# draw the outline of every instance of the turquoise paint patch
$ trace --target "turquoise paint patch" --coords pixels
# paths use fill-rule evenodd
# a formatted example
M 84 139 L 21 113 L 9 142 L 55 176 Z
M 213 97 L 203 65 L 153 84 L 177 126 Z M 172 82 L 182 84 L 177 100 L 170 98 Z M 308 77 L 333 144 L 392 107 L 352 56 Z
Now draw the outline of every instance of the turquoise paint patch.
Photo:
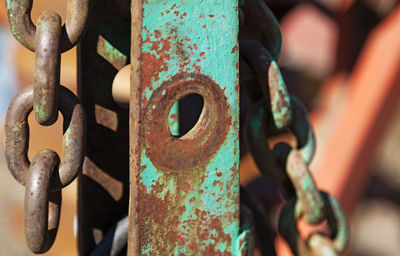
M 157 180 L 163 175 L 161 173 L 157 171 L 157 170 L 153 165 L 151 161 L 145 156 L 142 156 L 142 166 L 146 166 L 145 170 L 140 174 L 141 179 L 141 183 L 145 186 L 147 191 L 149 191 L 149 192 L 153 190 L 152 186 L 156 184 Z
M 208 162 L 206 167 L 196 168 L 185 174 L 168 173 L 161 170 L 157 170 L 146 155 L 146 149 L 142 146 L 141 153 L 141 163 L 142 169 L 140 175 L 147 189 L 146 194 L 151 195 L 163 200 L 172 200 L 169 205 L 170 215 L 165 217 L 167 222 L 174 218 L 174 209 L 184 208 L 184 211 L 180 211 L 179 220 L 171 229 L 180 240 L 166 246 L 164 241 L 162 247 L 171 249 L 170 254 L 177 255 L 191 255 L 196 254 L 188 243 L 192 240 L 196 240 L 196 253 L 203 251 L 209 246 L 220 252 L 228 252 L 233 255 L 240 255 L 237 249 L 237 240 L 239 236 L 239 153 L 238 130 L 239 119 L 238 72 L 238 47 L 237 43 L 238 25 L 237 1 L 231 0 L 173 0 L 167 1 L 149 0 L 144 2 L 143 11 L 143 31 L 142 52 L 151 56 L 158 66 L 157 73 L 151 79 L 151 85 L 147 85 L 142 94 L 142 99 L 149 99 L 153 91 L 159 88 L 163 83 L 179 73 L 195 73 L 207 76 L 218 84 L 226 96 L 229 107 L 228 112 L 232 119 L 226 139 L 218 151 Z M 158 242 L 148 239 L 152 245 L 143 245 L 143 248 L 151 248 L 149 254 L 157 250 L 156 246 L 161 246 Z M 156 195 L 148 188 L 155 184 L 156 179 L 158 187 Z M 218 222 L 221 227 L 217 229 L 207 221 L 212 220 Z M 154 232 L 145 236 L 159 236 L 158 232 Z M 228 242 L 221 238 L 228 236 L 233 240 Z M 201 177 L 199 185 L 193 176 Z M 149 223 L 149 231 L 157 229 Z M 199 240 L 199 235 L 206 236 Z
M 179 134 L 179 107 L 178 102 L 175 102 L 171 109 L 169 114 L 168 123 L 170 131 L 173 136 L 178 136 Z

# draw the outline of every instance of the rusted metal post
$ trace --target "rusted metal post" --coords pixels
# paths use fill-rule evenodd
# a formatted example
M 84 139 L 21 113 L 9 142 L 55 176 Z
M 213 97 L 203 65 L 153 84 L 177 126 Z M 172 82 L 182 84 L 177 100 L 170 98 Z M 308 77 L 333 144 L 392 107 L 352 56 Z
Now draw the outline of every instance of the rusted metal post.
M 130 222 L 128 244 L 128 255 L 239 255 L 250 249 L 246 245 L 246 232 L 240 233 L 239 220 L 239 181 L 238 118 L 239 114 L 238 95 L 238 2 L 233 0 L 144 1 L 140 0 L 132 0 L 132 64 L 130 118 L 130 151 L 131 185 Z M 174 102 L 190 94 L 198 94 L 204 98 L 204 106 L 199 120 L 192 130 L 180 137 L 172 135 L 168 124 L 168 114 Z

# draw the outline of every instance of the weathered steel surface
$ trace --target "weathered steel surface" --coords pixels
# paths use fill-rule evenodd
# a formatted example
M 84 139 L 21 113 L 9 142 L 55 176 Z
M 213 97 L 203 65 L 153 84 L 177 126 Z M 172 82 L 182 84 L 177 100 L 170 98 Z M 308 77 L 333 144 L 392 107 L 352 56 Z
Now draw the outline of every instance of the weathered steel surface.
M 31 13 L 33 0 L 6 0 L 6 6 L 8 13 L 8 18 L 11 30 L 16 39 L 23 45 L 31 51 L 35 51 L 36 47 L 36 39 L 35 41 L 36 28 L 31 19 Z M 61 38 L 60 51 L 64 52 L 75 46 L 83 35 L 87 25 L 89 13 L 89 0 L 68 0 L 67 11 L 67 18 L 61 32 Z
M 61 204 L 61 189 L 71 183 L 79 173 L 82 167 L 85 145 L 84 136 L 85 138 L 86 121 L 83 109 L 75 95 L 65 87 L 59 85 L 58 108 L 64 117 L 63 138 L 63 160 L 61 164 L 57 153 L 49 149 L 39 151 L 30 163 L 27 155 L 29 138 L 29 132 L 28 117 L 33 108 L 33 88 L 28 88 L 16 95 L 10 104 L 7 114 L 5 128 L 5 153 L 8 167 L 11 173 L 19 183 L 26 186 L 25 195 L 25 208 L 24 221 L 26 242 L 33 253 L 44 253 L 50 249 L 55 240 L 58 228 Z
M 43 253 L 49 250 L 55 240 L 58 228 L 61 206 L 61 190 L 50 192 L 51 179 L 54 171 L 60 160 L 56 152 L 48 149 L 44 149 L 37 153 L 32 161 L 29 171 L 29 175 L 27 181 L 25 193 L 25 211 L 24 215 L 25 237 L 28 245 L 32 252 L 37 253 Z
M 69 90 L 63 86 L 59 86 L 58 107 L 64 117 L 63 134 L 63 159 L 58 168 L 57 175 L 52 176 L 51 191 L 59 190 L 72 182 L 80 172 L 83 161 L 85 146 L 85 141 L 84 143 L 86 124 L 85 115 L 82 106 L 75 95 Z M 5 154 L 8 167 L 13 176 L 20 184 L 25 185 L 29 171 L 30 163 L 28 157 L 29 130 L 28 117 L 33 108 L 33 92 L 32 88 L 27 88 L 14 97 L 10 104 L 6 117 L 4 142 L 5 148 Z
M 324 192 L 319 192 L 326 208 L 326 215 L 327 223 L 330 229 L 330 236 L 320 232 L 312 233 L 307 240 L 303 239 L 297 227 L 297 221 L 304 216 L 300 211 L 297 210 L 299 202 L 295 200 L 289 200 L 282 209 L 281 216 L 279 223 L 279 231 L 286 240 L 294 253 L 295 251 L 297 255 L 302 256 L 341 255 L 348 245 L 349 233 L 346 217 L 340 204 L 334 197 Z
M 238 118 L 239 114 L 238 103 L 238 10 L 237 1 L 230 0 L 146 1 L 134 0 L 132 4 L 132 60 L 131 119 L 130 129 L 131 143 L 131 196 L 128 250 L 130 255 L 238 255 L 247 251 L 247 233 L 240 234 L 239 225 Z M 197 124 L 186 134 L 181 137 L 172 136 L 168 126 L 168 114 L 175 101 L 189 94 L 200 94 L 204 100 L 204 108 Z
M 105 0 L 91 1 L 90 10 L 90 20 L 87 32 L 80 42 L 78 50 L 78 91 L 87 116 L 87 124 L 88 128 L 86 157 L 83 166 L 83 172 L 79 179 L 78 218 L 78 246 L 80 255 L 90 255 L 107 233 L 120 218 L 127 215 L 129 202 L 129 140 L 128 125 L 129 115 L 128 110 L 120 107 L 114 102 L 111 94 L 113 79 L 119 70 L 130 62 L 130 0 L 124 0 L 109 1 Z
M 33 91 L 34 89 L 33 106 L 36 120 L 39 124 L 46 125 L 51 125 L 58 119 L 57 96 L 57 87 L 60 82 L 60 55 L 59 48 L 61 29 L 61 17 L 53 11 L 45 11 L 39 16 L 36 37 L 36 44 L 34 70 L 34 76 Z

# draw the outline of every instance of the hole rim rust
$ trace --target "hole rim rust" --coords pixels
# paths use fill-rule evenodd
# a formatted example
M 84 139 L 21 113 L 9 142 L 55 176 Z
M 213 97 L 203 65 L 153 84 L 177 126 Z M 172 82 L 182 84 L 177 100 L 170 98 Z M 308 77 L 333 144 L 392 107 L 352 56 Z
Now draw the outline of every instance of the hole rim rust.
M 232 118 L 230 115 L 230 108 L 228 104 L 224 89 L 221 89 L 219 85 L 210 78 L 202 74 L 185 73 L 176 75 L 156 89 L 153 93 L 144 109 L 143 118 L 142 133 L 146 155 L 156 168 L 168 172 L 183 172 L 201 168 L 211 159 L 220 148 L 225 141 L 232 124 Z M 169 112 L 176 100 L 191 94 L 198 94 L 203 98 L 204 102 L 202 111 L 198 120 L 194 127 L 187 133 L 181 137 L 177 137 L 171 134 L 168 123 L 168 118 Z

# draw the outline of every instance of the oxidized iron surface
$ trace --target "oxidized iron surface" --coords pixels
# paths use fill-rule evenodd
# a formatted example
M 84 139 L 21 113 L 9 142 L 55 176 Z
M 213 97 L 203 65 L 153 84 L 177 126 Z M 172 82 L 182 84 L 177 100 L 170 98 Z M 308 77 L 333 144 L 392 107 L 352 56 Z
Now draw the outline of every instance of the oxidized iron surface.
M 315 140 L 312 128 L 305 109 L 297 99 L 290 97 L 276 61 L 278 60 L 281 41 L 279 27 L 276 19 L 262 0 L 246 0 L 241 2 L 244 33 L 240 34 L 240 45 L 245 77 L 240 81 L 248 84 L 246 91 L 250 99 L 254 104 L 246 118 L 245 134 L 248 146 L 262 174 L 279 182 L 284 196 L 288 199 L 280 215 L 279 231 L 287 241 L 295 255 L 339 255 L 345 250 L 348 238 L 347 222 L 339 203 L 332 197 L 319 191 L 308 168 L 315 151 Z M 330 236 L 314 233 L 305 241 L 297 230 L 297 221 L 301 218 L 310 225 L 319 224 L 326 219 L 331 229 Z M 272 151 L 267 143 L 268 138 L 280 133 L 291 131 L 297 140 L 297 148 L 293 149 L 290 145 L 282 142 L 276 144 Z M 261 34 L 254 33 L 253 27 L 257 27 Z M 255 79 L 261 90 L 253 86 Z M 259 99 L 262 91 L 264 98 Z
M 36 44 L 34 70 L 34 76 L 33 91 L 34 89 L 33 105 L 36 121 L 42 125 L 51 125 L 58 119 L 57 96 L 57 86 L 59 85 L 60 71 L 60 55 L 59 48 L 61 28 L 61 17 L 53 11 L 45 11 L 39 16 L 36 37 Z
M 72 182 L 79 173 L 82 166 L 85 148 L 85 135 L 86 123 L 84 111 L 76 96 L 69 90 L 63 86 L 59 86 L 58 107 L 64 117 L 63 134 L 63 159 L 58 168 L 57 175 L 53 175 L 51 185 L 51 191 L 59 190 Z M 33 92 L 32 88 L 27 88 L 14 97 L 9 107 L 6 118 L 4 143 L 5 147 L 5 154 L 8 167 L 13 176 L 20 184 L 25 185 L 29 171 L 30 163 L 27 155 L 28 151 L 29 133 L 28 116 L 32 110 L 33 106 Z
M 207 77 L 197 74 L 181 74 L 171 78 L 154 91 L 144 111 L 144 119 L 142 127 L 142 136 L 144 137 L 146 152 L 155 167 L 168 172 L 180 172 L 184 171 L 189 172 L 196 168 L 200 168 L 207 163 L 210 159 L 218 150 L 226 138 L 232 119 L 225 109 L 229 108 L 225 94 L 219 89 L 217 84 Z M 168 114 L 175 101 L 185 96 L 194 93 L 201 94 L 204 98 L 204 107 L 199 120 L 194 128 L 179 139 L 171 135 L 168 122 L 169 116 Z
M 25 237 L 28 245 L 32 252 L 37 253 L 43 253 L 49 250 L 55 240 L 58 228 L 61 208 L 61 190 L 50 192 L 50 189 L 53 172 L 59 163 L 60 161 L 58 154 L 51 150 L 45 149 L 37 153 L 32 161 L 29 171 L 29 175 L 26 186 L 25 195 L 25 210 L 24 215 Z
M 282 37 L 280 29 L 279 22 L 266 4 L 264 0 L 240 0 L 240 5 L 243 15 L 243 26 L 241 26 L 241 39 L 252 40 L 256 40 L 260 42 L 271 55 L 274 60 L 278 60 L 279 59 L 282 43 Z
M 286 85 L 283 79 L 278 66 L 276 62 L 268 51 L 258 41 L 248 41 L 241 43 L 241 55 L 249 64 L 252 68 L 256 76 L 258 84 L 262 91 L 267 101 L 270 102 L 272 114 L 275 126 L 279 129 L 281 129 L 288 126 L 291 121 L 292 116 L 290 98 Z
M 237 1 L 230 0 L 218 1 L 205 0 L 175 1 L 132 1 L 132 63 L 131 120 L 131 194 L 130 223 L 128 245 L 129 255 L 239 255 L 248 250 L 247 240 L 248 232 L 239 233 L 239 180 L 238 163 L 239 159 L 238 144 L 238 47 L 237 39 L 238 27 L 238 10 Z M 168 130 L 168 113 L 175 101 L 189 94 L 202 95 L 204 102 L 204 107 L 198 122 L 191 131 L 181 137 L 173 136 Z
M 237 27 L 239 13 L 236 1 L 188 0 L 132 0 L 132 24 L 130 19 L 129 0 L 100 1 L 92 2 L 93 18 L 89 32 L 79 46 L 79 92 L 88 115 L 89 135 L 87 139 L 88 149 L 79 183 L 78 237 L 80 255 L 119 255 L 124 249 L 129 227 L 128 255 L 252 255 L 255 231 L 261 240 L 268 235 L 268 224 L 262 219 L 263 211 L 242 191 L 243 204 L 239 204 L 238 141 L 238 58 Z M 29 248 L 36 253 L 46 252 L 54 241 L 58 227 L 61 203 L 61 189 L 72 181 L 78 173 L 83 161 L 85 146 L 85 116 L 81 105 L 72 92 L 59 85 L 59 60 L 61 52 L 69 49 L 78 42 L 86 26 L 89 7 L 89 0 L 69 0 L 66 26 L 61 30 L 60 17 L 52 11 L 43 12 L 39 18 L 37 31 L 30 18 L 31 0 L 12 1 L 8 0 L 7 6 L 12 32 L 21 43 L 31 50 L 36 50 L 34 92 L 30 89 L 23 91 L 14 98 L 7 114 L 5 139 L 7 163 L 14 177 L 25 186 L 25 235 Z M 279 181 L 288 199 L 280 215 L 280 231 L 296 255 L 334 255 L 344 250 L 348 239 L 347 222 L 339 203 L 332 197 L 318 190 L 308 169 L 315 150 L 314 135 L 305 110 L 296 99 L 290 97 L 276 62 L 281 48 L 281 36 L 277 20 L 262 0 L 242 0 L 241 23 L 247 33 L 241 33 L 242 56 L 246 75 L 245 81 L 259 85 L 248 89 L 251 101 L 255 103 L 246 122 L 246 135 L 253 155 L 263 174 Z M 27 155 L 29 132 L 27 117 L 33 108 L 39 124 L 50 125 L 57 119 L 58 107 L 64 115 L 63 162 L 53 150 L 42 150 L 29 162 Z M 132 31 L 132 74 L 130 112 L 117 106 L 110 95 L 112 82 L 116 72 L 129 62 L 129 27 Z M 204 99 L 204 106 L 197 123 L 187 134 L 180 136 L 177 130 L 179 118 L 176 108 L 178 100 L 190 94 L 198 94 Z M 331 230 L 330 236 L 314 233 L 305 241 L 297 231 L 297 222 L 301 217 L 310 225 L 326 220 Z M 296 150 L 284 143 L 279 143 L 270 151 L 266 141 L 268 137 L 289 130 L 296 136 L 298 144 Z M 130 122 L 130 192 L 128 181 L 128 118 Z M 131 196 L 129 226 L 127 212 L 129 191 Z M 268 249 L 259 244 L 258 248 L 265 253 Z
M 349 235 L 348 224 L 342 208 L 339 202 L 332 196 L 324 192 L 319 192 L 326 209 L 326 218 L 331 234 L 327 235 L 319 232 L 312 233 L 306 240 L 303 239 L 297 228 L 297 222 L 303 215 L 303 213 L 296 210 L 298 202 L 292 199 L 286 203 L 281 212 L 281 216 L 279 222 L 279 231 L 288 243 L 293 252 L 300 256 L 328 256 L 341 255 L 346 248 L 348 243 Z
M 82 166 L 85 147 L 85 136 L 86 122 L 83 109 L 75 95 L 65 87 L 59 85 L 58 108 L 64 117 L 63 138 L 63 153 L 64 157 L 61 163 L 57 153 L 49 149 L 39 151 L 30 163 L 27 155 L 29 139 L 29 132 L 28 117 L 33 108 L 33 88 L 28 88 L 16 95 L 11 102 L 7 112 L 5 128 L 5 152 L 8 168 L 16 180 L 25 186 L 25 206 L 24 221 L 26 242 L 33 253 L 44 253 L 50 249 L 55 240 L 58 228 L 61 204 L 61 189 L 71 183 L 79 173 Z
M 14 97 L 7 112 L 5 127 L 5 152 L 7 164 L 11 173 L 19 183 L 26 186 L 25 193 L 25 212 L 24 217 L 25 236 L 28 246 L 33 253 L 44 253 L 50 249 L 55 240 L 58 228 L 61 204 L 61 189 L 70 184 L 80 172 L 83 163 L 85 147 L 86 119 L 82 106 L 76 96 L 69 90 L 59 84 L 60 78 L 60 53 L 74 47 L 82 36 L 86 25 L 88 14 L 88 0 L 70 0 L 68 6 L 66 25 L 61 29 L 61 17 L 53 11 L 43 11 L 39 17 L 37 31 L 31 19 L 32 0 L 22 0 L 20 1 L 6 1 L 7 10 L 11 31 L 19 42 L 30 50 L 35 51 L 34 76 L 33 88 L 27 88 Z M 57 121 L 59 109 L 64 117 L 63 128 L 63 159 L 62 163 L 54 151 L 46 149 L 41 151 L 34 156 L 32 163 L 28 160 L 29 134 L 28 116 L 33 109 L 37 123 L 44 125 L 50 125 Z
M 36 39 L 35 41 L 36 28 L 31 19 L 31 12 L 33 0 L 7 0 L 6 5 L 10 27 L 13 34 L 18 41 L 27 48 L 32 51 L 35 51 L 36 47 Z M 65 52 L 75 46 L 83 35 L 88 21 L 89 11 L 89 0 L 68 0 L 67 11 L 67 16 L 65 24 L 62 29 L 61 34 L 60 52 Z

